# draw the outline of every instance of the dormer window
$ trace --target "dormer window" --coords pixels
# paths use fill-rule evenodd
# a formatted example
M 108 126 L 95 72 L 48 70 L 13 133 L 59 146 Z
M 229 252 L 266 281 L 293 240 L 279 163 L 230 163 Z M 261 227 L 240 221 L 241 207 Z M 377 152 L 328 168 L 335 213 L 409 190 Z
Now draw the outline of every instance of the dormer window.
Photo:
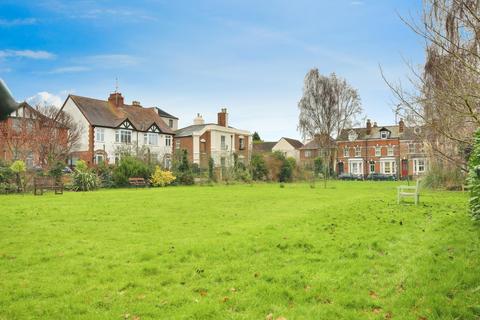
M 387 131 L 381 131 L 380 133 L 381 139 L 388 139 L 389 132 Z

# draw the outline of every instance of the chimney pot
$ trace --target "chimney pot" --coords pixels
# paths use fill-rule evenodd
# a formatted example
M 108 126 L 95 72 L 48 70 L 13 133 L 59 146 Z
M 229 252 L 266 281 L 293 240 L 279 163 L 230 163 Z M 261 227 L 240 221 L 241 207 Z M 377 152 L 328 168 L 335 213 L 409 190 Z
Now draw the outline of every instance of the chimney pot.
M 132 101 L 132 105 L 135 106 L 141 106 L 140 102 L 138 101 Z
M 366 132 L 368 135 L 371 134 L 371 130 L 372 126 L 371 121 L 370 119 L 367 119 L 366 128 Z

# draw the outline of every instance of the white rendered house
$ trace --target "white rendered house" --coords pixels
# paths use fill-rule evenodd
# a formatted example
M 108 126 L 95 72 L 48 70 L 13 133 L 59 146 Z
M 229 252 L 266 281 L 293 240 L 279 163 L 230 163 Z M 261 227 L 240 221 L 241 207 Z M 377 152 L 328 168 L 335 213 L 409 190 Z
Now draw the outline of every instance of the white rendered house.
M 174 132 L 160 116 L 157 108 L 143 108 L 139 102 L 133 101 L 131 105 L 124 104 L 124 97 L 119 93 L 111 93 L 107 101 L 73 95 L 69 95 L 63 105 L 62 110 L 71 115 L 81 128 L 81 138 L 69 161 L 73 166 L 77 160 L 82 159 L 90 165 L 94 165 L 102 162 L 111 163 L 118 163 L 122 155 L 127 151 L 134 153 L 139 152 L 148 155 L 148 159 L 169 168 L 171 164 Z

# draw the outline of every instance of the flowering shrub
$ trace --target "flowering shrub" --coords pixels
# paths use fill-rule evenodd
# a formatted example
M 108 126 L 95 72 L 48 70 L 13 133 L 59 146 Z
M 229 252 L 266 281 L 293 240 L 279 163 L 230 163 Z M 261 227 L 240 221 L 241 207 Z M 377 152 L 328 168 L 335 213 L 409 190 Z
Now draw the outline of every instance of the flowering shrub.
M 152 186 L 158 187 L 162 187 L 166 186 L 170 184 L 177 179 L 176 178 L 170 171 L 164 171 L 158 166 L 156 166 L 154 172 L 151 177 L 150 181 Z

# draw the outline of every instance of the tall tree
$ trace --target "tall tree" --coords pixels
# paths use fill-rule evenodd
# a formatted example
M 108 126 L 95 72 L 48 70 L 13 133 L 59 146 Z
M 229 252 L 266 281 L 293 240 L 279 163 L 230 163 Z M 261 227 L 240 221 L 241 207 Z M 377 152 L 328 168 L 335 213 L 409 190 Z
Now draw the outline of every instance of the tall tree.
M 262 141 L 258 132 L 256 131 L 255 131 L 252 136 L 253 143 L 254 142 L 260 142 Z
M 333 73 L 328 76 L 324 76 L 319 73 L 318 69 L 312 69 L 306 75 L 304 81 L 303 95 L 297 106 L 300 111 L 298 129 L 304 139 L 316 139 L 321 151 L 321 157 L 323 158 L 325 183 L 331 169 L 333 151 L 335 147 L 334 137 L 338 136 L 343 129 L 354 125 L 358 117 L 362 112 L 361 101 L 357 90 L 350 86 L 345 79 L 339 78 Z
M 340 78 L 334 73 L 328 76 L 324 76 L 319 73 L 318 69 L 312 69 L 305 75 L 304 84 L 303 95 L 298 105 L 300 111 L 298 128 L 303 137 L 308 139 L 318 135 L 333 137 L 338 136 L 343 129 L 353 125 L 357 118 L 362 113 L 361 101 L 357 90 L 350 86 L 345 79 Z
M 442 167 L 448 164 L 466 171 L 468 154 L 472 144 L 474 132 L 480 125 L 480 0 L 423 0 L 423 14 L 420 22 L 403 19 L 406 24 L 425 41 L 426 60 L 422 71 L 409 65 L 410 72 L 409 83 L 410 90 L 406 90 L 404 85 L 386 80 L 392 91 L 398 99 L 405 118 L 409 119 L 411 123 L 423 127 L 423 137 L 428 150 L 434 159 L 441 163 Z

